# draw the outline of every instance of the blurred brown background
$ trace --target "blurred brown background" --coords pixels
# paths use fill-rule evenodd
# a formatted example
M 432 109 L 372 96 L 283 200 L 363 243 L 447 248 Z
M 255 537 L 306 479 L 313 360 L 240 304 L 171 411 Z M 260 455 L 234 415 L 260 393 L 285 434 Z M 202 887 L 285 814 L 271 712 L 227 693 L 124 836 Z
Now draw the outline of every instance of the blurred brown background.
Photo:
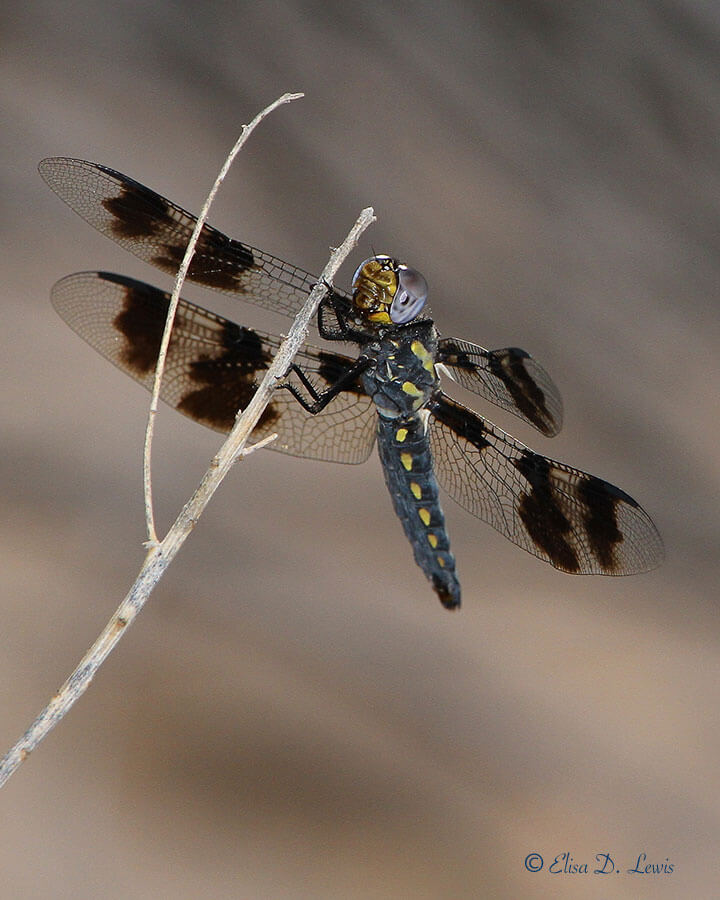
M 444 613 L 415 563 L 386 495 L 377 457 L 361 467 L 339 467 L 261 453 L 233 472 L 143 613 L 77 707 L 1 793 L 0 896 L 17 898 L 715 897 L 720 816 L 720 624 L 718 620 L 718 286 L 720 271 L 720 13 L 714 4 L 684 1 L 571 4 L 538 0 L 500 4 L 446 3 L 5 2 L 0 11 L 0 183 L 2 262 L 0 517 L 2 749 L 13 743 L 73 667 L 122 598 L 142 559 L 141 449 L 148 396 L 86 347 L 55 315 L 48 301 L 49 286 L 65 273 L 97 266 L 169 284 L 80 221 L 42 183 L 34 167 L 44 155 L 72 155 L 108 163 L 196 211 L 243 122 L 285 90 L 304 90 L 307 99 L 280 109 L 255 135 L 225 185 L 211 220 L 232 234 L 317 272 L 364 205 L 373 204 L 379 217 L 351 264 L 378 250 L 399 254 L 426 274 L 440 330 L 494 347 L 519 344 L 545 363 L 565 395 L 566 429 L 552 443 L 476 401 L 475 407 L 537 449 L 609 479 L 633 494 L 653 515 L 665 539 L 669 560 L 655 573 L 627 579 L 572 578 L 544 566 L 447 501 L 445 506 L 465 595 L 460 614 Z M 160 522 L 168 525 L 219 444 L 217 436 L 167 411 L 159 420 L 155 481 Z M 623 875 L 549 875 L 547 865 L 563 851 L 593 867 L 595 853 L 611 853 Z M 288 327 L 238 303 L 192 289 L 186 293 L 248 325 Z M 640 854 L 675 866 L 672 875 L 626 875 Z M 522 862 L 534 850 L 547 860 L 542 872 L 530 875 Z

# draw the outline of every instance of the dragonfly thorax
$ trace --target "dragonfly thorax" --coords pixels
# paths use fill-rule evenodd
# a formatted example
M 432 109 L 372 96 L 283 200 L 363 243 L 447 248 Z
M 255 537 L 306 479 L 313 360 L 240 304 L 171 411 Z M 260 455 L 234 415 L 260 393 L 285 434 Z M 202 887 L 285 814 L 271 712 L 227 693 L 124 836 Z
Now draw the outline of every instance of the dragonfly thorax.
M 438 387 L 438 379 L 434 365 L 438 341 L 436 329 L 432 321 L 424 320 L 394 330 L 365 348 L 365 354 L 374 356 L 374 364 L 363 376 L 363 384 L 366 391 L 372 398 L 378 412 L 383 418 L 402 419 L 414 416 L 425 407 Z

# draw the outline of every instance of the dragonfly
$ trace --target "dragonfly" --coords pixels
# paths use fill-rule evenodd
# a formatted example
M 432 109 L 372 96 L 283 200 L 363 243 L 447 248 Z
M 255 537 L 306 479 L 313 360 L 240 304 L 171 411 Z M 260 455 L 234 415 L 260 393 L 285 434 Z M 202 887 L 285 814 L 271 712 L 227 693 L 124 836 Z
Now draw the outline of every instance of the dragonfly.
M 463 339 L 441 337 L 425 309 L 429 286 L 420 272 L 390 255 L 375 254 L 357 267 L 349 292 L 330 285 L 317 313 L 316 328 L 323 341 L 353 345 L 352 357 L 305 343 L 252 434 L 255 440 L 277 433 L 270 449 L 308 459 L 357 464 L 366 460 L 376 445 L 392 503 L 419 565 L 446 609 L 457 609 L 461 602 L 461 590 L 440 500 L 440 486 L 461 506 L 521 548 L 565 573 L 623 575 L 649 571 L 663 561 L 663 541 L 649 516 L 633 497 L 605 480 L 534 451 L 443 391 L 444 380 L 453 381 L 552 438 L 562 426 L 562 400 L 550 376 L 526 351 L 513 347 L 489 350 Z M 160 398 L 184 415 L 219 432 L 228 432 L 254 393 L 259 375 L 267 368 L 282 339 L 239 324 L 181 298 L 169 346 Z M 174 277 L 197 220 L 192 214 L 144 185 L 104 165 L 71 158 L 47 158 L 38 165 L 41 176 L 56 194 L 88 223 L 138 257 Z M 105 271 L 87 271 L 66 276 L 52 288 L 52 304 L 67 324 L 99 353 L 145 387 L 151 390 L 170 294 L 144 282 Z M 202 230 L 187 280 L 277 313 L 293 317 L 318 279 L 308 272 L 206 225 Z

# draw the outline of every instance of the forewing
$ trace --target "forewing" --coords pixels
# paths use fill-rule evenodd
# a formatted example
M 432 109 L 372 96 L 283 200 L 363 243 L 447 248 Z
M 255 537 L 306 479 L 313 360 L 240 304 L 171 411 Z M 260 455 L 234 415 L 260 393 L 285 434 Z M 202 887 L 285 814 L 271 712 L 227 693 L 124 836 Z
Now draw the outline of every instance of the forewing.
M 662 541 L 651 519 L 633 498 L 606 481 L 536 453 L 457 402 L 441 394 L 431 405 L 430 432 L 437 479 L 450 496 L 472 514 L 485 521 L 514 543 L 557 568 L 570 573 L 623 575 L 646 571 L 658 566 L 663 557 Z
M 219 432 L 229 432 L 239 409 L 244 408 L 254 394 L 256 382 L 268 367 L 281 340 L 260 331 L 244 328 L 188 301 L 180 300 L 172 333 L 161 390 L 161 399 L 188 417 Z M 151 391 L 157 357 L 169 302 L 169 294 L 139 281 L 107 272 L 83 272 L 65 277 L 52 288 L 52 302 L 62 319 L 102 355 Z M 348 463 L 360 463 L 368 457 L 375 439 L 375 415 L 372 402 L 358 383 L 353 390 L 341 393 L 319 414 L 312 416 L 285 390 L 277 390 L 253 433 L 254 440 L 276 431 L 278 438 L 269 448 L 301 457 Z M 305 345 L 295 360 L 322 391 L 355 363 L 349 358 Z
M 562 426 L 563 406 L 559 391 L 546 371 L 525 351 L 514 347 L 495 350 L 488 350 L 478 345 L 454 338 L 439 340 L 438 360 L 448 371 L 449 376 L 467 389 L 485 398 L 495 405 L 512 413 L 530 424 L 546 436 L 553 436 L 559 432 Z
M 38 165 L 40 174 L 53 191 L 88 223 L 139 258 L 174 276 L 180 266 L 197 219 L 187 211 L 136 181 L 110 168 L 95 163 L 69 158 L 47 158 Z M 230 238 L 211 226 L 207 225 L 202 229 L 187 279 L 282 314 L 294 316 L 317 281 L 316 277 L 263 251 Z M 338 298 L 345 298 L 341 291 L 333 291 Z

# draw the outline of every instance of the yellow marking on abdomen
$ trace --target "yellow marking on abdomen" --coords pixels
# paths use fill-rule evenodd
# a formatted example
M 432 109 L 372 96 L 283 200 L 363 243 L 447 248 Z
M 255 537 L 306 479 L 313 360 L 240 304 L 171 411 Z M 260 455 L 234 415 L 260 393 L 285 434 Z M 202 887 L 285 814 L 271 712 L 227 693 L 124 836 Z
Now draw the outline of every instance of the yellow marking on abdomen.
M 422 496 L 422 490 L 419 484 L 415 482 L 410 482 L 410 488 L 413 495 L 417 500 L 420 500 Z
M 444 559 L 440 556 L 437 556 L 437 561 L 440 566 L 440 567 L 444 568 L 445 567 L 445 563 Z
M 431 519 L 431 515 L 429 511 L 425 508 L 418 509 L 418 514 L 421 520 L 425 526 L 429 526 Z
M 411 454 L 406 452 L 401 454 L 400 458 L 403 466 L 408 472 L 411 471 L 413 464 L 413 459 Z
M 436 548 L 438 543 L 438 539 L 436 535 L 432 533 L 427 533 L 427 539 L 431 547 L 434 549 Z
M 401 428 L 397 430 L 395 437 L 397 442 L 402 443 L 405 441 L 408 434 L 408 429 L 404 428 Z

